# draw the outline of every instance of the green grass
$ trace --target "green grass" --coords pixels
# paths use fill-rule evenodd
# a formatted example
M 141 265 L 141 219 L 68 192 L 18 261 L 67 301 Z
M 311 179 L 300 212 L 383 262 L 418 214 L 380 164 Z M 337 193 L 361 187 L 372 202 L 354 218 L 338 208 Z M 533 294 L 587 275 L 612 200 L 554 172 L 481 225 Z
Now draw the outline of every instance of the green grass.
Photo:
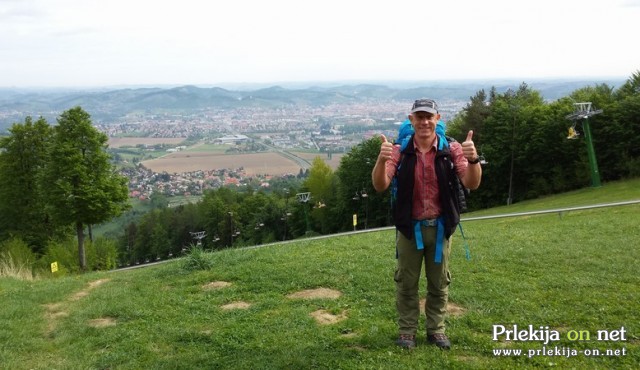
M 611 202 L 618 202 L 632 200 L 640 200 L 640 178 L 628 180 L 603 183 L 602 187 L 596 188 L 589 187 L 561 194 L 548 196 L 532 200 L 523 201 L 507 206 L 502 206 L 466 214 L 463 216 L 470 217 L 533 211 L 563 208 L 606 203 Z
M 459 368 L 463 369 L 560 368 L 640 368 L 639 278 L 636 265 L 640 257 L 640 204 L 563 213 L 465 222 L 465 233 L 471 246 L 471 260 L 466 261 L 461 237 L 453 236 L 450 301 L 464 309 L 463 315 L 447 318 L 447 330 L 454 347 L 446 353 L 426 344 L 421 330 L 417 349 L 402 352 L 392 343 L 397 335 L 393 275 L 395 265 L 394 232 L 388 230 L 316 240 L 306 240 L 254 249 L 233 249 L 196 256 L 202 269 L 194 269 L 188 257 L 151 267 L 34 281 L 0 278 L 0 344 L 0 368 L 15 369 L 210 369 L 331 368 L 354 369 Z M 559 331 L 561 339 L 547 344 L 546 348 L 587 349 L 625 349 L 626 356 L 541 356 L 495 357 L 492 350 L 503 349 L 539 350 L 546 346 L 542 342 L 492 341 L 492 325 L 517 326 L 523 329 L 530 325 Z M 623 199 L 618 199 L 623 183 L 566 195 L 569 201 L 560 196 L 516 206 L 526 209 L 547 209 L 591 199 L 596 203 L 640 198 L 640 189 L 632 181 Z M 342 291 L 338 299 L 299 300 L 286 298 L 292 292 L 321 287 Z M 330 325 L 320 325 L 309 315 L 320 308 L 334 314 L 345 313 L 347 319 Z M 626 328 L 626 341 L 597 341 L 596 331 L 621 329 Z M 590 341 L 569 341 L 567 332 L 585 330 L 591 334 Z M 220 307 L 239 300 L 252 304 L 248 309 L 225 310 Z M 215 281 L 231 282 L 230 287 L 208 290 L 202 286 Z M 96 328 L 89 325 L 94 319 L 109 319 L 110 326 Z M 101 279 L 108 279 L 92 288 L 89 284 Z
M 202 196 L 198 195 L 194 195 L 186 196 L 182 195 L 179 195 L 175 196 L 167 196 L 167 200 L 169 204 L 170 207 L 175 207 L 186 204 L 199 202 L 201 200 Z
M 157 158 L 165 155 L 169 154 L 166 149 L 162 149 L 150 150 L 144 148 L 130 147 L 124 147 L 122 148 L 111 148 L 110 152 L 119 154 L 122 159 L 131 162 L 133 161 L 133 158 L 137 158 L 141 160 L 145 160 Z

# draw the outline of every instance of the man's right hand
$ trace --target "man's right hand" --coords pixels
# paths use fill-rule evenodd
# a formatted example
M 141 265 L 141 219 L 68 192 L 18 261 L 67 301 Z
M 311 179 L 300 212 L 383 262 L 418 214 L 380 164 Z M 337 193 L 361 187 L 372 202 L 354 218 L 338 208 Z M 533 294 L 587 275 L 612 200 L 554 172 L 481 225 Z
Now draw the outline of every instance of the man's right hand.
M 393 147 L 394 145 L 390 142 L 389 142 L 384 134 L 380 135 L 382 142 L 378 158 L 378 161 L 381 161 L 382 163 L 386 163 L 386 161 L 392 158 L 393 151 Z
M 386 135 L 382 134 L 381 133 L 380 137 L 382 141 L 378 158 L 374 167 L 372 171 L 372 184 L 375 190 L 379 192 L 385 190 L 389 187 L 391 180 L 386 174 L 385 169 L 386 162 L 393 158 L 394 147 L 393 143 L 387 141 Z

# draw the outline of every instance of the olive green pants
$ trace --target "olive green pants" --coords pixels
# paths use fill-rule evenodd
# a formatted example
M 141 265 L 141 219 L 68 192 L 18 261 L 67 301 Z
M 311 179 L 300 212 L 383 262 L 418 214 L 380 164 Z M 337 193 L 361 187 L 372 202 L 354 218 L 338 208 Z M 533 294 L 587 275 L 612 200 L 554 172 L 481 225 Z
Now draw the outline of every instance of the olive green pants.
M 425 307 L 427 335 L 438 333 L 444 333 L 446 309 L 448 298 L 448 287 L 451 281 L 448 265 L 450 250 L 450 240 L 444 240 L 442 262 L 438 264 L 434 262 L 435 254 L 436 227 L 431 226 L 427 227 L 423 226 L 422 231 L 424 250 L 418 250 L 416 246 L 415 237 L 409 241 L 402 233 L 397 232 L 396 246 L 398 255 L 396 272 L 394 278 L 396 285 L 396 305 L 399 316 L 399 334 L 416 335 L 420 313 L 419 302 L 419 284 L 422 266 L 424 262 L 427 282 L 427 295 Z

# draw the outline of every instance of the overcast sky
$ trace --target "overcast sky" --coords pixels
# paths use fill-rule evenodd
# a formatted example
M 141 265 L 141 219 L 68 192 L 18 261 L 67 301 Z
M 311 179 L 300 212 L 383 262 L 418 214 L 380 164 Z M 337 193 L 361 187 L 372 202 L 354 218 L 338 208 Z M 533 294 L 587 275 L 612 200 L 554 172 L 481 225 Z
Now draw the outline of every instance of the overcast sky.
M 640 68 L 640 49 L 636 40 L 639 34 L 640 0 L 546 0 L 528 1 L 506 0 L 395 0 L 391 1 L 331 0 L 314 1 L 294 0 L 103 0 L 0 0 L 0 87 L 153 85 L 293 82 L 297 81 L 376 80 L 421 80 L 516 78 L 523 81 L 540 78 L 607 77 L 628 77 Z

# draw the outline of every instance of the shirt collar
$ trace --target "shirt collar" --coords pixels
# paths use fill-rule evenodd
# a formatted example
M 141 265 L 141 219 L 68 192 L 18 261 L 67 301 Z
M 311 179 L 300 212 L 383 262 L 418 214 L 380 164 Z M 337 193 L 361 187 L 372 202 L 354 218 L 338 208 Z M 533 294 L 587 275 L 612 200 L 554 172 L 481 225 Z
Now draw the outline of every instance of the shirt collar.
M 430 148 L 427 152 L 432 151 L 432 150 L 437 151 L 438 140 L 439 140 L 438 136 L 436 134 L 436 138 L 433 142 Z M 417 152 L 421 152 L 418 146 L 414 134 L 413 140 L 414 150 Z

